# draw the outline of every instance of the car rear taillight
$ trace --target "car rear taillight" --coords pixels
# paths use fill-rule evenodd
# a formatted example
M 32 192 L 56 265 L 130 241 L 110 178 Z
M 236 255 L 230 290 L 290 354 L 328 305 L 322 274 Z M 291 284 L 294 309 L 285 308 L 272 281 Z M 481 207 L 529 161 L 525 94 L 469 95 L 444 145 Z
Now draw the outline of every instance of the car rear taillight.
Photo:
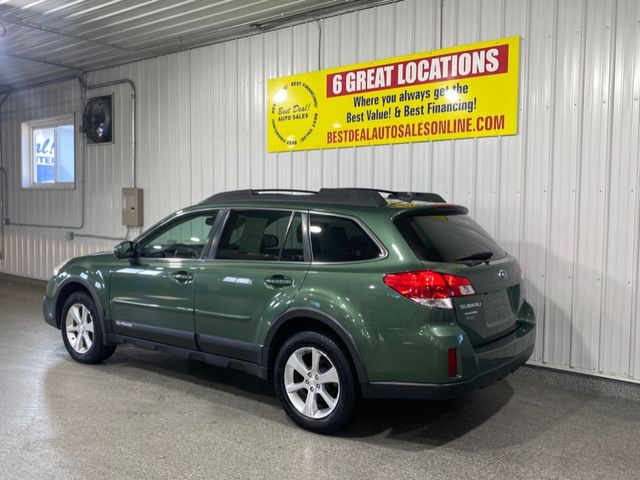
M 445 274 L 443 276 L 446 282 L 450 288 L 452 293 L 453 298 L 454 297 L 470 295 L 476 294 L 468 279 L 464 277 L 457 276 Z
M 429 270 L 424 271 L 405 272 L 384 275 L 384 280 L 385 284 L 404 296 L 422 305 L 431 307 L 451 309 L 453 308 L 452 298 L 476 294 L 468 278 L 447 274 L 443 274 Z

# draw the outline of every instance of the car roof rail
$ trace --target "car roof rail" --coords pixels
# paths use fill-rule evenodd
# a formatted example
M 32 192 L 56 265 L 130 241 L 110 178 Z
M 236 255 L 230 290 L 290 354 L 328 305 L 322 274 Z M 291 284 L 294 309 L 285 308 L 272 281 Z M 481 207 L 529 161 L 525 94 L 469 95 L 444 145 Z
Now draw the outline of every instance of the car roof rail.
M 380 189 L 360 188 L 323 188 L 318 191 L 291 189 L 250 189 L 222 192 L 209 197 L 201 202 L 201 204 L 219 203 L 226 201 L 249 201 L 259 199 L 281 201 L 298 202 L 302 201 L 308 203 L 345 205 L 349 206 L 380 207 L 388 206 L 387 200 L 397 200 L 409 202 L 418 201 L 437 203 L 447 203 L 440 195 L 434 193 L 418 192 L 398 192 Z M 380 193 L 388 194 L 385 199 Z
M 208 201 L 233 200 L 240 200 L 255 199 L 258 195 L 262 196 L 271 194 L 275 195 L 300 194 L 317 194 L 317 191 L 293 189 L 245 189 L 241 190 L 236 190 L 223 192 L 213 195 L 200 203 L 211 203 Z

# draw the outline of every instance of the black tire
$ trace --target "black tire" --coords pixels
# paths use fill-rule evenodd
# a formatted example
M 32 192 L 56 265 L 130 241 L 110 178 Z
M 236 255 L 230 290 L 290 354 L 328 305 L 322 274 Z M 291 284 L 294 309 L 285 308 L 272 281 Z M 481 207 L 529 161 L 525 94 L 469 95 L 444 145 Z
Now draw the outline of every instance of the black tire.
M 60 322 L 61 331 L 64 344 L 70 356 L 75 360 L 81 363 L 90 364 L 95 364 L 100 363 L 107 359 L 115 352 L 116 345 L 104 345 L 103 338 L 104 333 L 102 329 L 98 310 L 92 298 L 86 292 L 76 292 L 69 296 L 64 305 Z M 67 331 L 67 316 L 70 310 L 74 306 L 78 307 L 81 316 L 85 308 L 90 315 L 93 332 L 90 331 L 90 327 L 87 328 L 86 333 L 92 341 L 90 347 L 86 350 L 87 344 L 83 337 L 80 339 L 81 343 L 81 347 L 78 351 L 72 344 Z
M 356 407 L 359 400 L 359 392 L 355 375 L 346 354 L 332 338 L 324 334 L 313 331 L 305 331 L 296 334 L 289 338 L 281 347 L 276 358 L 274 373 L 274 385 L 277 396 L 288 416 L 299 426 L 307 430 L 323 434 L 331 433 L 343 428 L 353 419 Z M 339 384 L 325 384 L 325 393 L 329 387 L 334 389 L 331 395 L 337 398 L 334 409 L 323 418 L 312 418 L 304 414 L 293 404 L 285 388 L 285 373 L 287 362 L 294 352 L 316 349 L 327 358 L 320 360 L 330 367 L 329 361 L 337 372 Z M 311 387 L 305 387 L 296 393 L 305 404 Z M 317 405 L 330 409 L 329 404 L 324 401 L 316 384 Z M 300 381 L 306 383 L 306 379 L 298 373 L 294 373 Z M 305 360 L 305 365 L 310 365 L 309 361 Z M 318 369 L 322 372 L 322 366 Z

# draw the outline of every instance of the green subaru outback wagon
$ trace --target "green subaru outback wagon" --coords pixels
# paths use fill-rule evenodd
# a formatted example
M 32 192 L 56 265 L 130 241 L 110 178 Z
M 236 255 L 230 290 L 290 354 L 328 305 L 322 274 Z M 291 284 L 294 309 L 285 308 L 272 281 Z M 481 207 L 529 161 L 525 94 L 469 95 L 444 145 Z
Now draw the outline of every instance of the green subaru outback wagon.
M 519 264 L 467 215 L 467 208 L 447 203 L 439 195 L 345 188 L 323 189 L 318 192 L 246 190 L 220 193 L 166 218 L 134 240 L 120 243 L 113 252 L 74 258 L 55 268 L 43 302 L 45 320 L 62 331 L 62 339 L 71 357 L 82 363 L 99 363 L 111 356 L 118 344 L 131 344 L 244 371 L 270 381 L 287 414 L 301 427 L 324 434 L 341 428 L 353 417 L 360 398 L 443 399 L 457 397 L 502 378 L 527 361 L 534 347 L 535 319 L 531 306 L 527 303 Z

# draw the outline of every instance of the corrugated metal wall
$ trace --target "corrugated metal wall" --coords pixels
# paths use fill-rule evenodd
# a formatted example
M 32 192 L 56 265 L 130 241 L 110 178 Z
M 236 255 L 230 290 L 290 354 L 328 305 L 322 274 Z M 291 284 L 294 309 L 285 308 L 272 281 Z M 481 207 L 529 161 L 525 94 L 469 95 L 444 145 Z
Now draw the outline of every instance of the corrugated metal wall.
M 139 154 L 139 185 L 145 188 L 145 217 L 147 226 L 168 213 L 217 191 L 247 187 L 318 188 L 322 186 L 353 186 L 436 191 L 452 201 L 469 206 L 474 217 L 520 260 L 527 275 L 528 296 L 539 317 L 538 341 L 533 363 L 640 381 L 640 332 L 636 320 L 639 305 L 640 177 L 638 166 L 640 131 L 640 4 L 637 0 L 446 0 L 441 11 L 439 0 L 408 0 L 391 5 L 326 19 L 319 25 L 312 23 L 92 73 L 90 83 L 130 77 L 138 86 Z M 511 35 L 522 36 L 519 136 L 277 154 L 265 153 L 265 87 L 267 78 Z M 19 191 L 19 121 L 78 109 L 78 87 L 72 83 L 15 95 L 3 106 L 1 121 L 10 186 L 9 219 L 56 224 L 81 221 L 77 194 L 37 193 Z M 114 146 L 86 148 L 86 233 L 113 236 L 126 234 L 120 223 L 120 187 L 130 184 L 130 104 L 128 86 L 113 88 L 119 113 Z M 64 229 L 7 226 L 5 260 L 0 263 L 1 271 L 42 278 L 64 257 L 111 246 L 113 242 L 94 239 L 65 240 Z

